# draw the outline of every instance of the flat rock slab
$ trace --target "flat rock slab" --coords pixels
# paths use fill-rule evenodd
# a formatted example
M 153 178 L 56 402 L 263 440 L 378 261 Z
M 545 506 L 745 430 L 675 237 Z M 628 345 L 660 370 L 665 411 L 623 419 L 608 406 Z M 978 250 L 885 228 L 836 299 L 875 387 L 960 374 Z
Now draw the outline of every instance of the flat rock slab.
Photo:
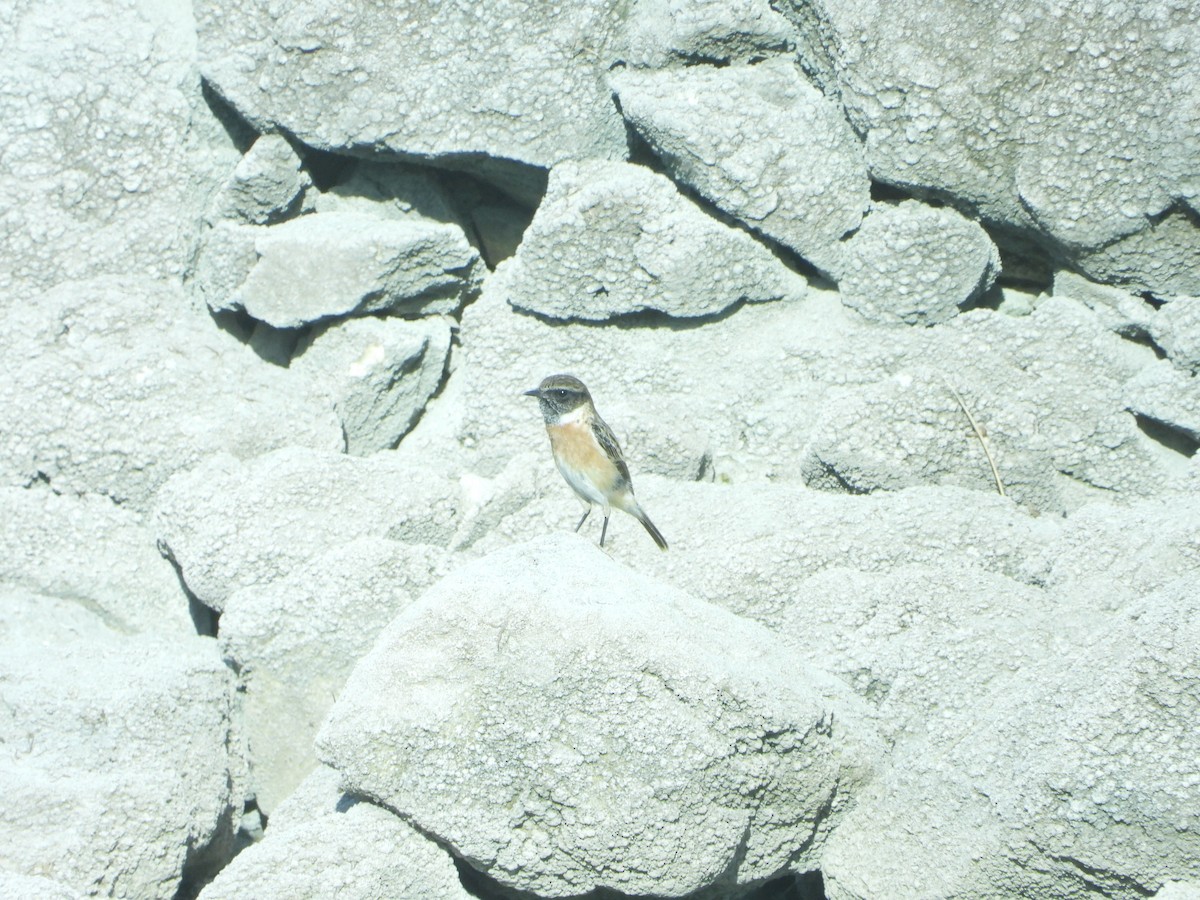
M 323 900 L 334 897 L 350 900 L 470 900 L 449 854 L 389 811 L 341 792 L 336 772 L 324 766 L 313 773 L 272 817 L 265 839 L 241 852 L 200 894 L 200 900 L 238 900 L 250 896 L 264 900 Z
M 0 487 L 0 582 L 22 585 L 44 595 L 63 598 L 83 605 L 115 631 L 126 634 L 145 633 L 194 637 L 197 630 L 189 614 L 189 602 L 172 567 L 156 549 L 154 535 L 142 516 L 99 495 L 59 495 L 42 485 L 29 488 Z
M 627 150 L 624 128 L 603 80 L 615 53 L 626 5 L 615 0 L 588 0 L 565 7 L 546 2 L 501 2 L 483 6 L 423 0 L 406 6 L 399 16 L 394 8 L 362 4 L 342 15 L 318 15 L 301 3 L 285 7 L 207 0 L 196 7 L 202 73 L 260 131 L 284 130 L 310 145 L 330 150 L 389 152 L 423 157 L 488 156 L 546 167 L 570 157 L 623 158 Z
M 840 268 L 840 240 L 858 226 L 870 202 L 867 168 L 862 148 L 839 106 L 806 81 L 793 61 L 781 58 L 752 66 L 694 67 L 666 70 L 624 70 L 611 76 L 624 116 L 663 160 L 672 177 L 698 192 L 726 213 L 785 246 L 835 278 Z
M 478 289 L 480 258 L 457 226 L 424 221 L 385 219 L 354 212 L 332 212 L 301 216 L 273 226 L 235 229 L 240 241 L 224 239 L 208 252 L 207 269 L 250 265 L 242 281 L 226 296 L 217 291 L 215 308 L 242 308 L 254 318 L 278 328 L 293 328 L 327 318 L 374 313 L 452 313 Z M 220 251 L 229 242 L 229 252 Z
M 841 683 L 806 668 L 763 628 L 622 567 L 584 539 L 564 534 L 513 547 L 460 568 L 400 614 L 353 673 L 317 741 L 322 759 L 339 770 L 344 787 L 396 810 L 503 885 L 549 897 L 573 897 L 601 887 L 635 895 L 680 896 L 705 887 L 749 886 L 789 871 L 811 869 L 819 846 L 870 763 L 871 738 Z
M 601 320 L 650 309 L 675 317 L 694 317 L 718 314 L 740 302 L 776 300 L 802 294 L 806 283 L 749 236 L 715 220 L 678 192 L 670 180 L 643 167 L 625 163 L 592 161 L 563 163 L 552 169 L 545 199 L 535 215 L 515 256 L 496 273 L 512 306 L 557 319 Z

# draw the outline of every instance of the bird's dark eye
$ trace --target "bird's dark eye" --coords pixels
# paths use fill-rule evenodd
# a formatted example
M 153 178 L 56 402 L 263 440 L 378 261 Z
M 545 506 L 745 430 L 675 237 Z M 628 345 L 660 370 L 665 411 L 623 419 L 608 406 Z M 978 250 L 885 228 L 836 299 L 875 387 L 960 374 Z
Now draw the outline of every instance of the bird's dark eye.
M 568 397 L 569 393 L 566 389 L 557 389 L 553 392 L 558 398 L 564 400 Z

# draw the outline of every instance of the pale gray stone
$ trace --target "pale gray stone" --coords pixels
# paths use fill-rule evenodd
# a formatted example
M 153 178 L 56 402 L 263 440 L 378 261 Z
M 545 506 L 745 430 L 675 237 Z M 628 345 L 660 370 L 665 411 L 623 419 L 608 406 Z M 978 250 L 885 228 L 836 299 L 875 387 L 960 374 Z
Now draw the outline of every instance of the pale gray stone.
M 1167 297 L 1200 295 L 1200 226 L 1196 222 L 1196 214 L 1175 211 L 1129 235 L 1097 249 L 1079 253 L 1074 259 L 1075 265 L 1091 279 L 1121 285 L 1136 291 L 1147 291 Z
M 421 414 L 427 401 L 441 384 L 450 347 L 452 319 L 435 317 L 412 321 L 365 316 L 336 323 L 301 340 L 290 368 L 323 385 L 331 395 L 345 435 L 347 453 L 363 455 L 395 447 Z
M 5 198 L 0 218 L 0 297 L 23 296 L 22 305 L 61 281 L 138 273 L 154 278 L 179 278 L 191 259 L 204 210 L 239 155 L 203 100 L 195 55 L 195 25 L 190 1 L 176 0 L 154 4 L 98 4 L 84 0 L 13 0 L 0 7 L 0 31 L 6 51 L 0 69 L 0 196 Z
M 186 584 L 202 603 L 221 612 L 230 595 L 242 588 L 263 587 L 335 545 L 366 536 L 385 537 L 410 543 L 446 546 L 455 532 L 459 514 L 458 487 L 425 467 L 411 466 L 386 453 L 363 458 L 290 446 L 243 463 L 229 455 L 214 455 L 192 470 L 176 475 L 159 491 L 155 515 L 158 537 L 179 565 Z
M 106 277 L 78 283 L 68 282 L 11 311 L 8 320 L 9 351 L 0 358 L 0 468 L 9 484 L 24 485 L 46 480 L 56 491 L 103 494 L 144 511 L 156 489 L 172 475 L 219 451 L 247 457 L 291 443 L 339 451 L 344 445 L 339 424 L 321 387 L 267 364 L 232 335 L 215 328 L 209 315 L 192 310 L 180 286 L 132 277 Z
M 1193 297 L 1181 297 L 1166 304 L 1159 310 L 1151 329 L 1155 341 L 1176 365 L 1195 374 L 1200 374 L 1200 299 Z
M 806 66 L 818 74 L 826 88 L 839 93 L 858 132 L 864 134 L 873 177 L 890 184 L 948 195 L 986 219 L 1020 228 L 1037 227 L 1067 249 L 1096 249 L 1144 229 L 1195 184 L 1199 107 L 1195 101 L 1195 84 L 1200 65 L 1189 16 L 1167 4 L 1134 5 L 1109 1 L 1097 9 L 1080 0 L 1057 4 L 1035 0 L 984 8 L 969 2 L 934 7 L 910 0 L 881 9 L 877 4 L 855 0 L 840 3 L 788 4 L 785 9 L 801 32 L 800 43 Z M 1140 272 L 1150 282 L 1166 272 Z
M 841 239 L 857 228 L 869 204 L 869 183 L 863 150 L 839 106 L 803 79 L 792 60 L 782 58 L 752 66 L 694 67 L 658 71 L 628 70 L 615 73 L 611 80 L 619 96 L 624 116 L 662 159 L 673 178 L 698 192 L 725 212 L 836 277 L 841 268 Z
M 187 598 L 172 567 L 156 550 L 154 535 L 138 514 L 99 495 L 59 495 L 42 485 L 30 488 L 0 487 L 0 581 L 80 604 L 116 632 L 192 636 L 196 630 L 189 614 Z
M 227 303 L 245 309 L 252 317 L 278 328 L 295 327 L 330 317 L 381 312 L 412 314 L 453 312 L 477 290 L 479 257 L 456 226 L 408 220 L 391 220 L 355 213 L 329 212 L 301 217 L 255 231 L 255 262 Z
M 795 40 L 792 26 L 765 0 L 635 0 L 629 9 L 625 36 L 628 46 L 624 62 L 642 67 L 659 68 L 674 63 L 692 64 L 700 60 L 723 64 L 733 61 L 745 62 L 790 50 Z
M 37 875 L 22 875 L 0 868 L 0 900 L 81 900 L 85 895 L 81 892 L 76 891 L 55 880 Z
M 395 9 L 359 4 L 350 15 L 298 5 L 280 9 L 215 0 L 205 0 L 196 10 L 203 73 L 219 92 L 260 130 L 284 130 L 308 144 L 328 150 L 383 151 L 424 158 L 489 157 L 547 167 L 567 157 L 624 158 L 627 149 L 624 128 L 603 81 L 605 72 L 619 55 L 626 4 L 608 0 L 588 0 L 565 7 L 549 4 L 506 1 L 483 6 L 421 1 L 406 7 L 398 17 Z
M 1148 366 L 1124 385 L 1125 403 L 1131 412 L 1162 424 L 1195 444 L 1200 446 L 1200 376 L 1186 372 L 1165 362 Z
M 967 704 L 928 702 L 922 722 L 899 737 L 891 750 L 892 766 L 865 790 L 863 798 L 831 838 L 821 864 L 829 897 L 906 896 L 1073 896 L 1086 891 L 1121 897 L 1151 896 L 1167 879 L 1196 879 L 1200 872 L 1200 831 L 1195 816 L 1200 790 L 1191 761 L 1200 751 L 1194 720 L 1200 705 L 1200 669 L 1192 649 L 1200 636 L 1195 570 L 1114 615 L 1086 607 L 1026 609 L 1010 618 L 999 648 L 1000 622 L 968 622 L 910 656 L 913 677 L 926 680 L 931 667 L 968 671 L 985 655 L 995 654 L 984 696 Z M 961 688 L 948 679 L 936 694 L 957 697 Z
M 231 220 L 248 224 L 264 225 L 284 218 L 298 207 L 312 183 L 308 173 L 302 169 L 302 161 L 290 143 L 280 134 L 269 134 L 258 137 L 239 162 L 215 198 L 209 213 L 211 221 Z
M 430 168 L 401 163 L 380 163 L 361 160 L 356 162 L 348 175 L 330 188 L 314 197 L 314 209 L 321 213 L 335 212 L 359 213 L 385 219 L 423 221 L 433 223 L 460 224 L 460 218 L 436 171 Z
M 713 219 L 678 192 L 670 180 L 643 167 L 619 162 L 588 161 L 563 163 L 552 169 L 546 197 L 535 215 L 515 256 L 495 273 L 513 306 L 557 319 L 601 320 L 644 310 L 655 310 L 677 318 L 718 314 L 738 303 L 796 298 L 803 293 L 806 284 L 752 238 Z
M 978 298 L 991 287 L 1000 271 L 999 252 L 981 226 L 948 208 L 933 208 L 917 201 L 905 201 L 895 205 L 875 205 L 857 232 L 844 245 L 839 283 L 843 303 L 873 321 L 892 324 L 933 325 L 957 316 L 959 309 Z
M 459 569 L 400 614 L 352 674 L 317 741 L 321 758 L 340 771 L 344 787 L 395 809 L 504 886 L 549 897 L 572 897 L 603 887 L 629 894 L 678 896 L 706 887 L 750 886 L 781 874 L 813 868 L 823 840 L 852 799 L 878 748 L 843 684 L 806 668 L 766 630 L 623 567 L 580 537 L 564 534 L 513 547 Z
M 448 552 L 441 548 L 401 543 L 380 537 L 361 537 L 332 547 L 304 561 L 267 584 L 240 589 L 228 598 L 220 622 L 220 641 L 225 657 L 237 674 L 239 710 L 243 720 L 250 761 L 250 788 L 260 810 L 271 817 L 271 831 L 276 828 L 275 808 L 317 765 L 311 741 L 357 660 L 366 654 L 385 625 L 445 572 Z
M 0 583 L 0 669 L 4 714 L 0 719 L 0 793 L 0 870 L 51 878 L 81 893 L 149 898 L 175 895 L 188 857 L 206 851 L 218 856 L 231 850 L 234 818 L 242 806 L 243 761 L 232 721 L 232 683 L 211 638 L 122 634 L 113 630 L 78 601 L 42 596 L 23 588 Z
M 249 895 L 262 900 L 322 900 L 333 897 L 349 900 L 377 900 L 384 897 L 400 900 L 469 900 L 450 855 L 391 812 L 363 800 L 345 795 L 339 787 L 337 772 L 323 766 L 312 773 L 272 818 L 266 839 L 244 851 L 201 892 L 199 900 L 239 900 Z

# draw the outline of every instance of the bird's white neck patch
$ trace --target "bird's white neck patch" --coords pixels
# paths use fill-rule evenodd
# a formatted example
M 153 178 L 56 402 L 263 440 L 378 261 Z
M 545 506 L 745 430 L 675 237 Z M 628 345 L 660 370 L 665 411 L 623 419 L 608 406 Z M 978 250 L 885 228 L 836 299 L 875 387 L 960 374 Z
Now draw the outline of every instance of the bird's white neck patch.
M 589 419 L 588 408 L 588 404 L 584 403 L 574 409 L 560 415 L 554 424 L 561 426 L 579 424 L 585 423 Z

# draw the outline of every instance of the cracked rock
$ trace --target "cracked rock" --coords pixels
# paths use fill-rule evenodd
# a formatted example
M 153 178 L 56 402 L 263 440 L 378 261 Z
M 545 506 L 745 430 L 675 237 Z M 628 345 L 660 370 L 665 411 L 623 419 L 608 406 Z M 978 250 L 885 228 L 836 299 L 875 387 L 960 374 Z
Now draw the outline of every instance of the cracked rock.
M 259 900 L 322 900 L 335 896 L 344 900 L 471 900 L 462 886 L 451 856 L 389 811 L 341 792 L 336 772 L 324 766 L 313 773 L 277 811 L 263 841 L 245 850 L 200 893 L 200 900 L 239 900 L 250 894 Z
M 764 629 L 625 568 L 579 537 L 563 534 L 509 548 L 456 571 L 399 615 L 351 676 L 317 741 L 321 759 L 339 770 L 344 787 L 394 809 L 504 886 L 548 897 L 573 897 L 601 887 L 634 895 L 680 896 L 704 887 L 751 886 L 788 871 L 812 869 L 826 835 L 866 774 L 873 740 L 841 684 L 806 668 Z M 732 640 L 743 650 L 734 657 L 725 652 Z
M 248 224 L 262 225 L 283 219 L 298 206 L 312 182 L 307 172 L 302 169 L 302 161 L 290 143 L 280 135 L 267 134 L 258 137 L 240 161 L 215 198 L 209 213 L 210 221 L 225 219 Z

